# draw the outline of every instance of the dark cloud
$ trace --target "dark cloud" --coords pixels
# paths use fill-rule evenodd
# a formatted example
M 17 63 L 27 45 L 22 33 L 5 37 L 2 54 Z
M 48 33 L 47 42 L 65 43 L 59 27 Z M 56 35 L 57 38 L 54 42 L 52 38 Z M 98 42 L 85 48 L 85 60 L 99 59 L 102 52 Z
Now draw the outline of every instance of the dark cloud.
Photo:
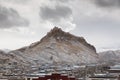
M 54 7 L 56 8 L 51 8 L 47 6 L 42 7 L 40 8 L 41 12 L 40 10 L 40 15 L 43 20 L 55 21 L 59 21 L 63 18 L 68 18 L 72 13 L 72 12 L 71 8 L 70 8 L 66 6 L 61 6 L 57 5 L 57 6 Z
M 7 8 L 0 6 L 0 28 L 9 28 L 17 26 L 28 26 L 29 24 L 29 22 L 25 19 L 21 17 L 18 13 L 18 12 L 11 8 Z
M 120 0 L 95 0 L 95 2 L 97 6 L 109 8 L 110 7 L 120 7 Z

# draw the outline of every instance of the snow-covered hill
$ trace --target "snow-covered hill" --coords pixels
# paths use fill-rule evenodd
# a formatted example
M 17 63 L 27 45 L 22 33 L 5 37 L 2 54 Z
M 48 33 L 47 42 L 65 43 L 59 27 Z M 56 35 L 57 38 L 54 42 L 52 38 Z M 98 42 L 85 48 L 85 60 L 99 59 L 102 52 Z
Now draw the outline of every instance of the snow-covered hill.
M 101 52 L 99 53 L 99 57 L 101 62 L 120 62 L 120 50 L 113 51 L 111 50 L 109 51 Z
M 29 63 L 24 60 L 26 59 L 22 59 L 19 57 L 17 57 L 18 53 L 16 55 L 15 51 L 14 53 L 9 52 L 11 53 L 8 53 L 2 50 L 0 50 L 0 64 L 1 66 L 5 65 L 9 65 L 7 64 L 11 63 L 9 64 L 17 62 L 18 63 L 21 65 L 25 65 Z M 22 56 L 24 56 L 23 54 Z
M 81 63 L 96 63 L 98 60 L 98 54 L 97 54 L 95 49 L 94 46 L 91 45 L 87 43 L 85 39 L 82 37 L 77 37 L 67 32 L 62 31 L 60 28 L 55 27 L 55 28 L 50 31 L 50 33 L 49 31 L 45 37 L 44 37 L 39 41 L 31 44 L 30 46 L 24 47 L 20 49 L 14 50 L 16 51 L 11 51 L 10 54 L 15 55 L 13 56 L 20 60 L 24 62 L 35 64 L 48 63 L 55 63 L 53 62 L 62 63 L 78 64 Z
M 4 51 L 0 50 L 0 63 L 5 63 L 8 59 L 9 61 L 9 55 L 7 55 Z

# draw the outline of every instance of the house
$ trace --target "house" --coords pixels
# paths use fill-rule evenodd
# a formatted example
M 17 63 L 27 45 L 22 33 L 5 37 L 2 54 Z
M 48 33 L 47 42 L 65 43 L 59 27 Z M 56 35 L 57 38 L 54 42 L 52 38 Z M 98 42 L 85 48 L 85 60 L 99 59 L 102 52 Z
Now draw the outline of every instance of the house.
M 109 74 L 119 77 L 120 75 L 120 65 L 113 65 L 115 66 L 111 66 L 110 69 L 107 70 Z

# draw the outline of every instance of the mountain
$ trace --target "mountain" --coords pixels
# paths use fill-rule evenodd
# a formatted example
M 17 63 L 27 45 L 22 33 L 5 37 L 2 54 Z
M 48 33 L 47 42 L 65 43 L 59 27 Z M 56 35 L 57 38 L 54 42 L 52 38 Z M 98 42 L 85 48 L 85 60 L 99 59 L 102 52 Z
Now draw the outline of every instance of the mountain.
M 108 62 L 109 63 L 110 62 L 115 63 L 116 62 L 120 62 L 120 50 L 116 50 L 114 51 L 110 50 L 108 51 L 100 52 L 99 55 L 99 61 L 102 62 Z
M 0 50 L 0 63 L 4 63 L 8 62 L 11 57 L 12 59 L 12 57 L 2 50 Z
M 4 51 L 0 50 L 0 62 L 1 64 L 5 62 L 8 58 L 8 56 Z
M 21 57 L 17 57 L 15 56 L 19 54 L 17 53 L 18 54 L 14 53 L 10 53 L 12 52 L 8 53 L 6 51 L 0 50 L 0 64 L 1 66 L 0 67 L 6 65 L 13 64 L 11 63 L 16 63 L 16 62 L 20 64 L 18 65 L 24 65 L 24 66 L 28 64 L 29 64 L 29 63 L 25 61 L 26 60 L 19 58 Z M 23 56 L 24 56 L 24 55 L 23 54 Z
M 24 47 L 10 52 L 10 54 L 14 54 L 15 57 L 25 62 L 27 62 L 33 64 L 51 63 L 57 62 L 58 63 L 68 63 L 72 64 L 87 63 L 96 63 L 98 60 L 98 53 L 97 55 L 95 47 L 88 43 L 86 41 L 83 37 L 78 37 L 71 34 L 67 32 L 62 31 L 60 28 L 56 27 L 54 28 L 49 32 L 48 32 L 46 36 L 41 39 L 41 40 L 34 43 L 33 43 L 29 46 Z

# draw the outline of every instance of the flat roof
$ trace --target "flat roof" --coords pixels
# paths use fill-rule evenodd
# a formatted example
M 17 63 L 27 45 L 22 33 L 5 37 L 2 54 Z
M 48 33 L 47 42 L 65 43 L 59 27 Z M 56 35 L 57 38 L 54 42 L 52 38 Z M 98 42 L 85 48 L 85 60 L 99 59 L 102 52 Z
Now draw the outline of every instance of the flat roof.
M 107 71 L 111 73 L 120 73 L 120 69 L 108 69 Z
M 109 79 L 113 78 L 114 79 L 118 77 L 105 76 L 94 76 L 92 77 L 88 77 L 91 78 L 105 78 Z

